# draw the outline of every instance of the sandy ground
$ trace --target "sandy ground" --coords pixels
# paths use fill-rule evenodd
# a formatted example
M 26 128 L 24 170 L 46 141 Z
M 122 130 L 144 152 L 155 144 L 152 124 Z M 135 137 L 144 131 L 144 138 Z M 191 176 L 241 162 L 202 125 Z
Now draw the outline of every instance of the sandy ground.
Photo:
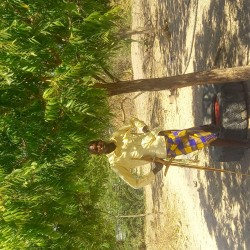
M 144 0 L 134 0 L 132 12 L 133 18 L 132 30 L 151 29 L 146 34 L 134 35 L 133 39 L 137 41 L 131 45 L 133 71 L 135 79 L 166 76 L 170 76 L 221 67 L 230 67 L 238 65 L 249 65 L 250 25 L 250 0 L 244 0 L 231 1 L 227 0 Z M 154 184 L 145 188 L 147 213 L 152 213 L 146 217 L 145 232 L 147 249 L 156 249 L 161 250 L 168 249 L 211 250 L 250 249 L 250 179 L 229 175 L 171 167 L 166 177 L 159 173 Z M 202 109 L 203 87 L 192 88 L 188 87 L 182 89 L 167 91 L 133 94 L 138 117 L 145 121 L 151 127 L 161 126 L 166 129 L 174 128 L 179 129 L 205 124 L 206 120 L 203 116 Z M 201 152 L 190 155 L 189 159 L 199 159 L 199 165 L 249 172 L 250 151 L 246 150 L 245 155 L 241 162 L 226 163 L 222 164 L 214 162 L 210 157 L 209 150 L 205 149 Z

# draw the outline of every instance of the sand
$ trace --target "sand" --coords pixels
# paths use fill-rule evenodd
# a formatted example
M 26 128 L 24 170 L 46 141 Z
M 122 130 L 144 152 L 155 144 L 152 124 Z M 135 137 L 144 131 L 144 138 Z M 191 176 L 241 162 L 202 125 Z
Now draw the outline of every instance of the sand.
M 134 35 L 131 50 L 134 79 L 168 76 L 182 74 L 215 68 L 249 65 L 250 23 L 250 5 L 249 0 L 235 1 L 189 0 L 185 1 L 175 0 L 166 1 L 160 0 L 156 1 L 150 0 L 144 1 L 134 0 L 132 11 L 133 21 L 132 30 L 152 29 L 144 34 Z M 150 214 L 145 218 L 145 237 L 147 249 L 178 249 L 201 250 L 210 249 L 250 249 L 250 209 L 250 179 L 234 176 L 187 169 L 182 169 L 172 166 L 167 175 L 159 174 L 155 182 L 145 188 L 146 204 L 146 212 Z M 142 119 L 152 128 L 158 126 L 167 129 L 180 129 L 200 125 L 205 123 L 202 110 L 203 87 L 188 87 L 169 91 L 133 93 L 138 118 Z M 209 149 L 187 156 L 192 160 L 198 160 L 198 165 L 207 166 L 222 167 L 234 170 L 249 171 L 250 151 L 246 150 L 245 155 L 241 162 L 235 162 L 227 164 L 216 163 L 210 158 Z

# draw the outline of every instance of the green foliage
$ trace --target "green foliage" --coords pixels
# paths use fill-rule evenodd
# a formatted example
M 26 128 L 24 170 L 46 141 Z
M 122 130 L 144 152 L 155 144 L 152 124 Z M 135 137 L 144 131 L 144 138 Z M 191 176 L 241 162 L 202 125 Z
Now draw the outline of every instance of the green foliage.
M 107 69 L 109 60 L 118 46 L 118 41 L 115 35 L 115 24 L 119 13 L 117 9 L 110 9 L 107 1 L 99 0 L 70 1 L 62 0 L 37 1 L 5 0 L 0 2 L 0 183 L 0 249 L 112 249 L 115 242 L 112 223 L 107 224 L 105 217 L 99 210 L 97 205 L 103 197 L 108 175 L 106 171 L 107 162 L 103 159 L 90 159 L 86 147 L 88 141 L 101 136 L 109 125 L 110 114 L 106 95 L 102 90 L 91 87 L 94 78 L 103 74 L 103 69 Z
M 108 181 L 105 185 L 105 192 L 102 200 L 98 203 L 98 207 L 102 213 L 106 214 L 106 221 L 113 225 L 115 229 L 115 234 L 117 242 L 116 249 L 122 250 L 133 249 L 140 249 L 144 238 L 144 216 L 140 216 L 140 214 L 144 214 L 145 210 L 144 201 L 144 189 L 133 189 L 122 180 L 111 170 L 109 173 Z M 131 215 L 134 217 L 125 217 Z

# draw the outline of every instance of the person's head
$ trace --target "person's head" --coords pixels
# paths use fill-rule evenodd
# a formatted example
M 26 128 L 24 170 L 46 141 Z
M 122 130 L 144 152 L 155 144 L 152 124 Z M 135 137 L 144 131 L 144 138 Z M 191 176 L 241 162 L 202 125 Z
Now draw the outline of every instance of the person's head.
M 99 155 L 108 153 L 109 149 L 108 144 L 109 146 L 109 144 L 101 140 L 97 140 L 89 142 L 88 149 L 90 153 Z

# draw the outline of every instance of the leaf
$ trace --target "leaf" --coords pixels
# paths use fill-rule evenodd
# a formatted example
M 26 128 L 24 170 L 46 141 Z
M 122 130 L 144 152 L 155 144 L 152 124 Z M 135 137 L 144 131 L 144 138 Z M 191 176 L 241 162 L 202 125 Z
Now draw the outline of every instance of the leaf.
M 31 43 L 40 45 L 40 44 L 33 36 L 32 38 L 28 38 L 28 39 Z
M 102 249 L 110 249 L 110 244 L 109 244 L 106 242 L 107 243 L 103 243 L 101 246 Z
M 53 25 L 61 27 L 64 27 L 64 25 L 59 19 L 55 21 L 54 20 Z
M 43 97 L 46 101 L 47 100 L 54 97 L 56 95 L 56 91 L 54 87 L 50 87 L 46 89 L 43 93 Z

